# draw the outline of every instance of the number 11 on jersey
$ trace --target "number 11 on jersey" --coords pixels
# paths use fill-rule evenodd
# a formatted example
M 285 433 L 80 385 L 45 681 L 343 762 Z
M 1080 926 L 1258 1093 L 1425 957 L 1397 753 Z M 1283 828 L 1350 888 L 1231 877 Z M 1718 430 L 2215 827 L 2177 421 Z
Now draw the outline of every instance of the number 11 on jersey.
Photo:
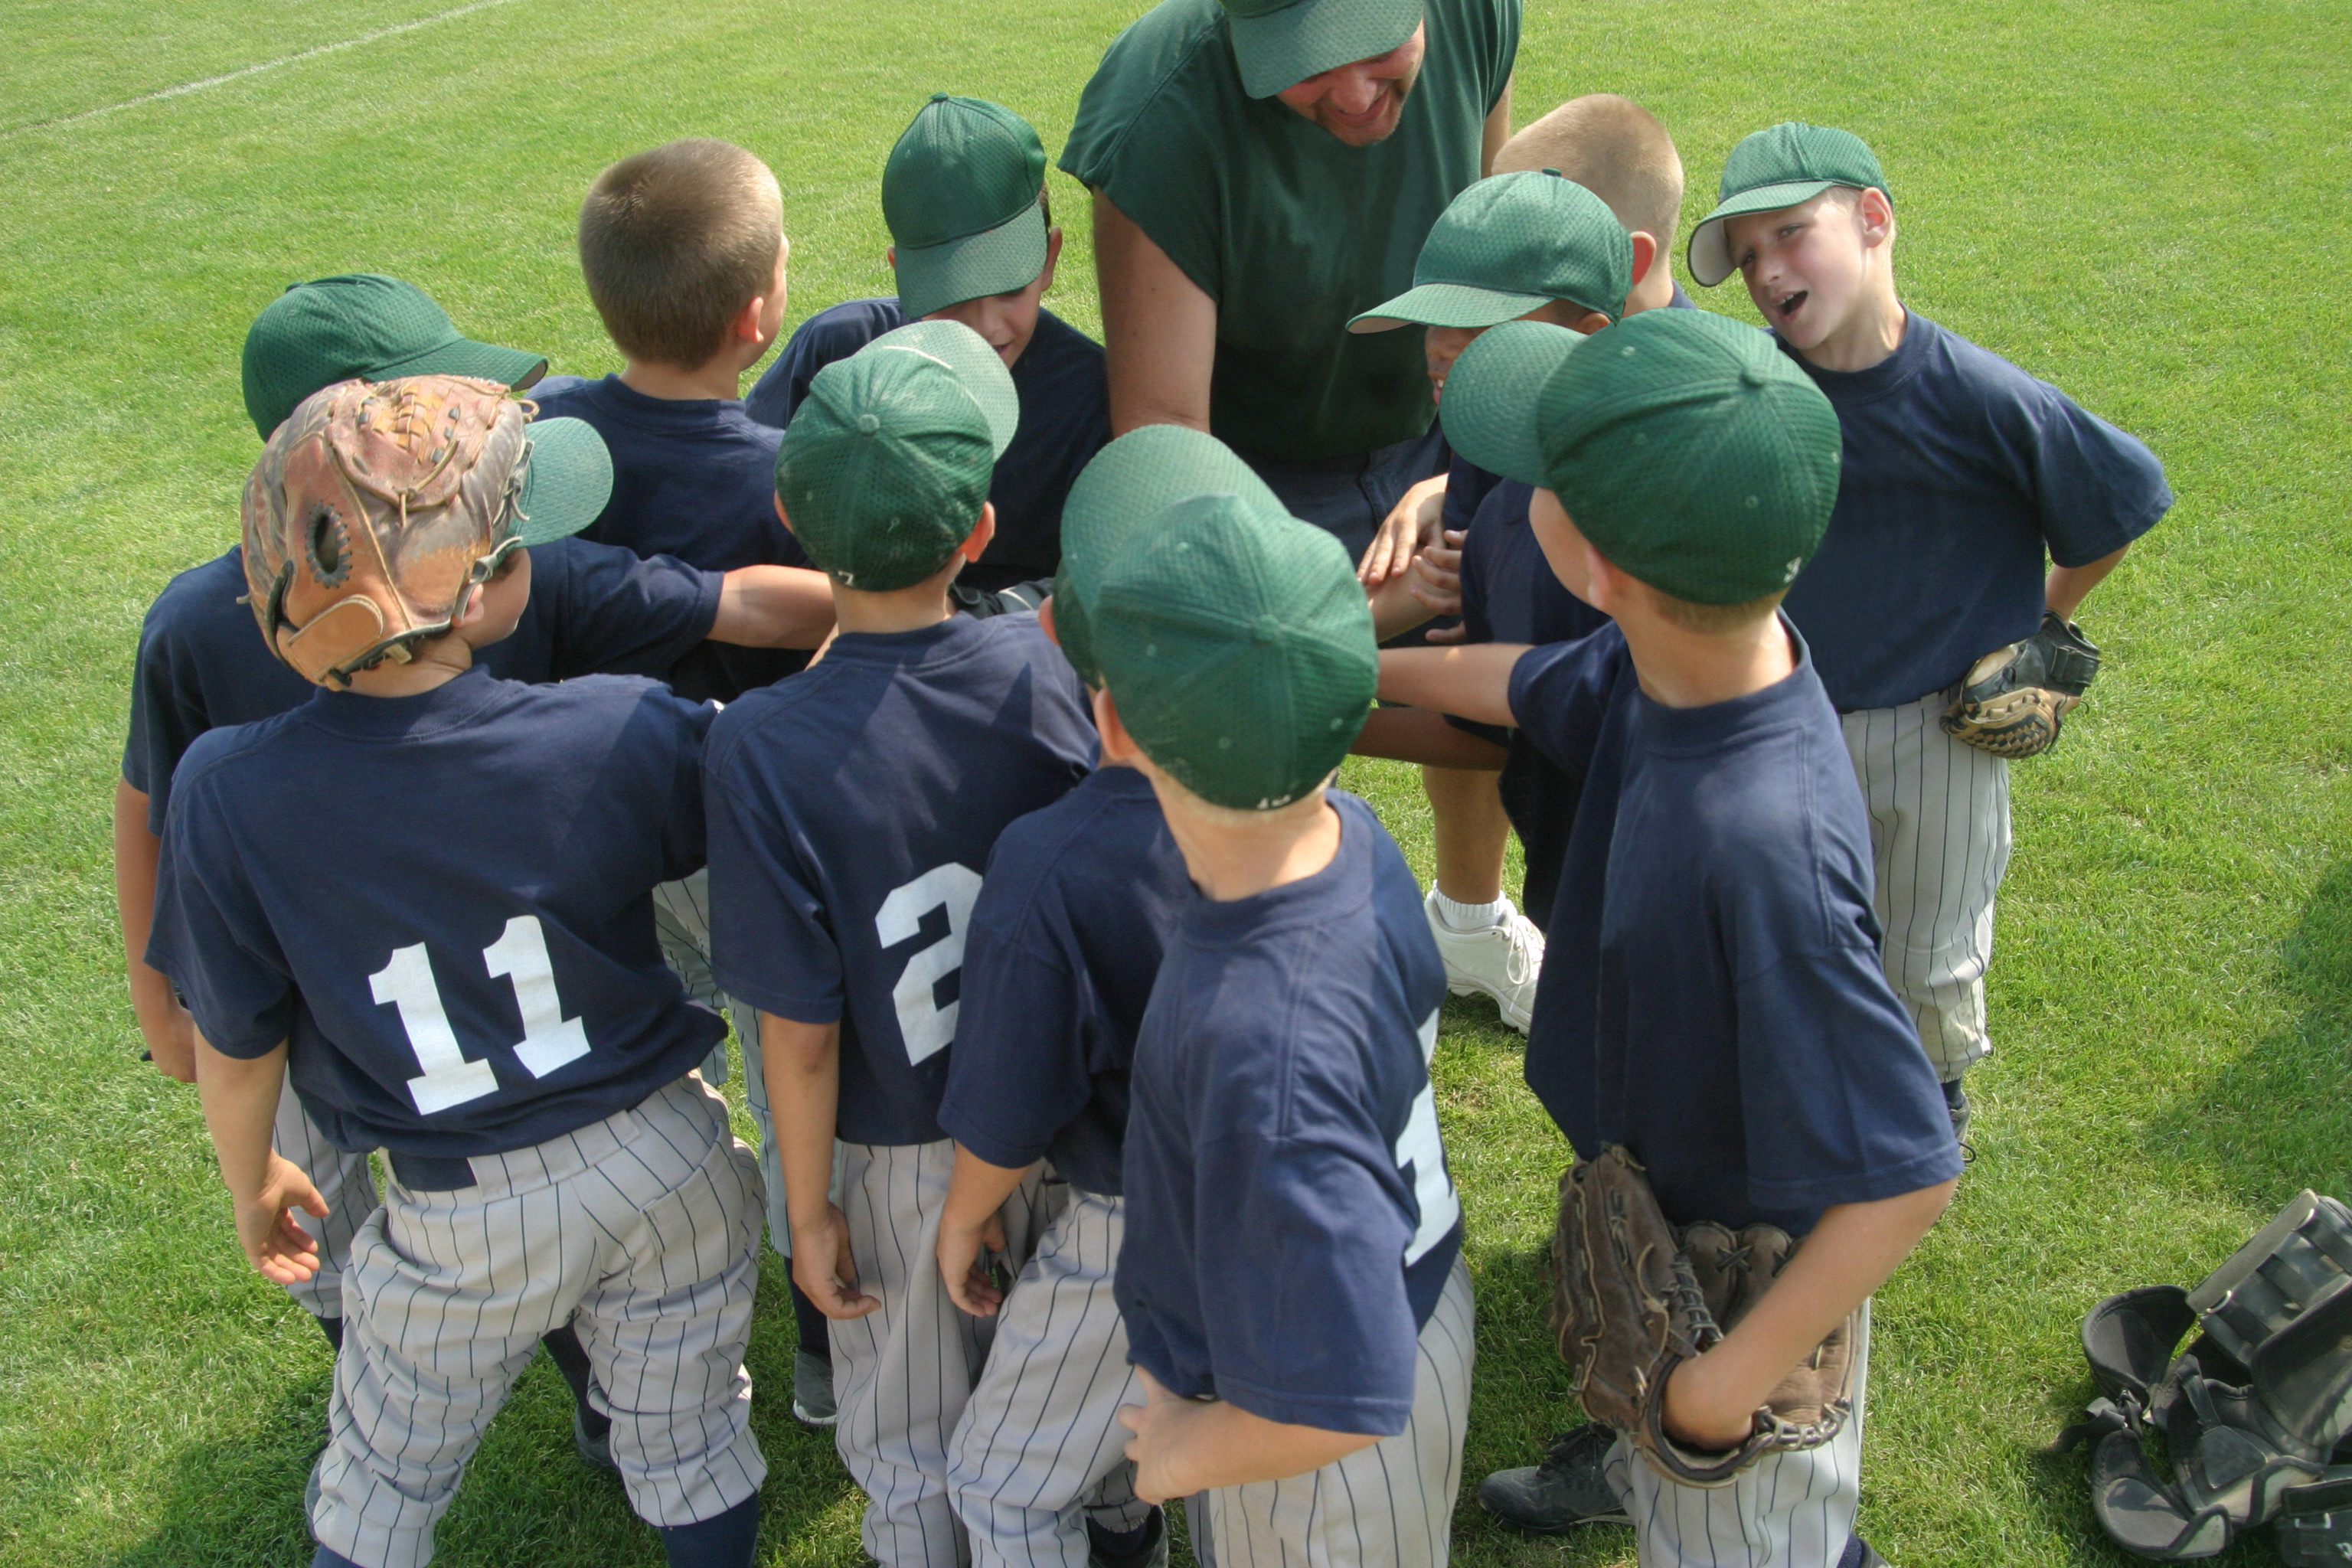
M 420 1115 L 429 1115 L 493 1094 L 499 1086 L 488 1058 L 467 1059 L 449 1019 L 424 943 L 395 949 L 385 967 L 371 977 L 372 994 L 378 1005 L 394 1005 L 422 1072 L 406 1082 Z M 499 939 L 482 951 L 488 975 L 510 980 L 525 1035 L 512 1048 L 520 1063 L 536 1077 L 542 1079 L 591 1049 L 582 1019 L 564 1016 L 541 922 L 535 915 L 510 918 Z

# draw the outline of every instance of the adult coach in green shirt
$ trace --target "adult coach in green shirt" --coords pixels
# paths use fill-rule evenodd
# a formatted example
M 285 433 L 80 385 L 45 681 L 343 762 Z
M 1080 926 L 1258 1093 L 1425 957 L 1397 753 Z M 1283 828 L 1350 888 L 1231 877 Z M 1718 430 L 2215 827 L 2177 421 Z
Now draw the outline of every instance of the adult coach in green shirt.
M 1442 451 L 1418 333 L 1349 334 L 1349 318 L 1409 289 L 1421 242 L 1454 195 L 1482 176 L 1509 131 L 1509 80 L 1519 34 L 1520 0 L 1165 0 L 1119 35 L 1085 90 L 1060 166 L 1092 188 L 1114 435 L 1150 423 L 1177 423 L 1209 431 L 1243 454 L 1297 515 L 1330 530 L 1360 561 L 1410 486 L 1440 471 Z

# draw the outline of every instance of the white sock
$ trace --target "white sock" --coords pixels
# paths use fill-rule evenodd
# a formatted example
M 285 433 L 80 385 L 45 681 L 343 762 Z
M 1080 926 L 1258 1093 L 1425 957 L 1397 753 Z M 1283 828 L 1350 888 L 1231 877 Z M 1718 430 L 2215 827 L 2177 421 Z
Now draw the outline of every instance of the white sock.
M 1441 918 L 1452 931 L 1467 933 L 1489 929 L 1503 922 L 1510 906 L 1507 899 L 1499 898 L 1490 902 L 1473 904 L 1454 900 L 1440 889 L 1433 892 L 1434 902 Z

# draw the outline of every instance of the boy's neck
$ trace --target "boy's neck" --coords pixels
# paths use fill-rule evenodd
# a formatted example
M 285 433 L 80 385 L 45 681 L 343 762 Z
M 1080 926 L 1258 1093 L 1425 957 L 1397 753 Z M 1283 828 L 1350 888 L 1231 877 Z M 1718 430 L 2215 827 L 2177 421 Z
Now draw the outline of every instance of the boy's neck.
M 1799 351 L 1807 363 L 1827 371 L 1849 374 L 1872 369 L 1892 356 L 1903 342 L 1907 325 L 1907 312 L 1895 291 L 1891 275 L 1880 270 L 1857 298 L 1848 319 L 1815 346 Z
M 1341 842 L 1341 823 L 1320 787 L 1309 799 L 1239 822 L 1229 812 L 1210 816 L 1193 808 L 1192 799 L 1163 786 L 1163 775 L 1152 778 L 1171 832 L 1185 860 L 1191 879 L 1209 899 L 1219 901 L 1239 900 L 1318 874 L 1332 863 Z
M 698 400 L 740 400 L 742 367 L 727 353 L 700 366 L 691 368 L 633 359 L 626 360 L 619 379 L 632 390 L 651 398 L 677 401 Z
M 836 582 L 832 584 L 836 611 L 836 625 L 841 633 L 890 634 L 925 629 L 948 620 L 954 612 L 946 592 L 953 574 L 934 577 L 904 589 L 876 593 L 848 589 Z
M 1748 696 L 1787 678 L 1796 668 L 1795 650 L 1777 612 L 1729 634 L 1698 633 L 1649 613 L 1619 616 L 1642 690 L 1658 704 L 1672 709 L 1697 709 Z

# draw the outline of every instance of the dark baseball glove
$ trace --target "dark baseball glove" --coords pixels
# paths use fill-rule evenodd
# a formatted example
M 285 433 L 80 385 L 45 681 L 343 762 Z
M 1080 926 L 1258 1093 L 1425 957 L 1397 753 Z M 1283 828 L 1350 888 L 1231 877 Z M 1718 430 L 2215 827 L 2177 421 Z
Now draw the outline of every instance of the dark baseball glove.
M 2100 668 L 2100 650 L 2084 637 L 2078 626 L 2047 611 L 2035 635 L 1984 656 L 1969 670 L 1957 698 L 1939 721 L 1946 732 L 1967 743 L 2004 758 L 2023 758 L 2046 751 L 2057 742 L 2064 716 L 2077 704 Z
M 1786 1233 L 1761 1224 L 1738 1233 L 1704 1222 L 1677 1234 L 1662 1215 L 1641 1164 L 1621 1146 L 1612 1146 L 1597 1160 L 1579 1163 L 1563 1174 L 1553 1254 L 1555 1274 L 1554 1324 L 1559 1348 L 1590 1416 L 1622 1432 L 1654 1469 L 1679 1485 L 1724 1486 L 1769 1453 L 1821 1447 L 1851 1418 L 1855 1321 L 1850 1318 L 1782 1382 L 1756 1416 L 1747 1441 L 1724 1453 L 1695 1450 L 1668 1436 L 1663 1421 L 1666 1382 L 1677 1366 L 1711 1348 L 1761 1298 L 1795 1248 Z

